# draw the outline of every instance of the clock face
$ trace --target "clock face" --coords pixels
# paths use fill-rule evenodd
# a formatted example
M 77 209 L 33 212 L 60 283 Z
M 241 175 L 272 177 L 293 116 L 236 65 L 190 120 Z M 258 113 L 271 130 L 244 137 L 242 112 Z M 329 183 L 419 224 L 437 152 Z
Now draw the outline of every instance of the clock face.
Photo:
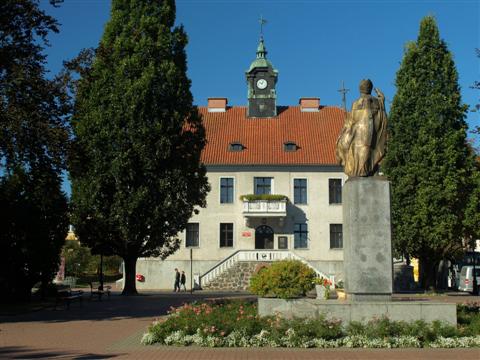
M 268 84 L 266 80 L 264 79 L 259 79 L 256 84 L 259 89 L 264 89 L 266 88 Z

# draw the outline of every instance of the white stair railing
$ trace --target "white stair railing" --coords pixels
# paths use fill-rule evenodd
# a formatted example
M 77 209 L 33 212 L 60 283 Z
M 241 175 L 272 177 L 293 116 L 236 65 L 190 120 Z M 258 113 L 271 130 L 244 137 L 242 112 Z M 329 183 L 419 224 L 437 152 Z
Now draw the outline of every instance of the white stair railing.
M 238 262 L 242 261 L 257 262 L 269 262 L 283 260 L 287 259 L 292 260 L 298 260 L 305 264 L 315 271 L 317 277 L 321 277 L 329 279 L 334 286 L 334 276 L 328 276 L 314 267 L 306 260 L 288 250 L 238 250 L 225 259 L 220 262 L 202 275 L 200 277 L 200 286 L 205 286 L 232 267 Z
M 315 271 L 317 277 L 329 279 L 334 289 L 335 287 L 335 276 L 328 276 L 325 274 L 321 272 L 313 266 L 306 260 L 298 255 L 294 253 L 290 253 L 292 257 L 290 258 L 294 260 L 298 260 L 305 264 L 313 270 Z

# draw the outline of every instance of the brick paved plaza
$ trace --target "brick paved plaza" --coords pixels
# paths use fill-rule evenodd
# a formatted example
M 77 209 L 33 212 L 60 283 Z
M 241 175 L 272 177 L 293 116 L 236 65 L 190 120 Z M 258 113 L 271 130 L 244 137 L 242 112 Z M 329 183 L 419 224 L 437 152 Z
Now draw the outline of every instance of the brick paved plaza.
M 72 304 L 70 310 L 47 308 L 38 311 L 12 316 L 0 316 L 0 358 L 11 359 L 45 358 L 62 359 L 106 359 L 110 358 L 163 359 L 277 359 L 388 359 L 480 359 L 480 349 L 409 349 L 397 350 L 333 349 L 329 350 L 313 349 L 212 349 L 189 347 L 142 346 L 139 342 L 142 335 L 152 320 L 165 314 L 169 307 L 188 301 L 227 296 L 244 297 L 249 295 L 237 293 L 212 293 L 198 292 L 193 295 L 162 292 L 147 292 L 140 296 L 134 297 L 122 297 L 115 293 L 110 300 L 98 301 L 84 301 L 82 307 L 77 303 Z M 477 300 L 477 298 L 452 294 L 448 296 L 424 296 L 425 301 L 433 300 L 438 301 L 459 302 Z

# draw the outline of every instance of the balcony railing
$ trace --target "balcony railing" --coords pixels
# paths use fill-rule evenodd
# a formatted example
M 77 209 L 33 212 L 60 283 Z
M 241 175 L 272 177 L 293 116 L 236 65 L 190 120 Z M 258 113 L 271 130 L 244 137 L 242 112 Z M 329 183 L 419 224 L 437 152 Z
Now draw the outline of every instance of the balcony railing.
M 286 216 L 286 208 L 287 200 L 243 200 L 243 214 L 246 216 Z

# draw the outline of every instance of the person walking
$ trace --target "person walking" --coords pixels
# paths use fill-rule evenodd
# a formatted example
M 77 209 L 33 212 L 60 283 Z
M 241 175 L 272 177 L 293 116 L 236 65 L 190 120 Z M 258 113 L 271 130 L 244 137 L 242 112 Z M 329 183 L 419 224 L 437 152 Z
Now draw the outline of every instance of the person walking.
M 174 292 L 179 292 L 180 290 L 180 273 L 176 267 L 175 269 L 175 279 L 174 288 Z
M 183 286 L 185 292 L 187 291 L 186 286 L 186 276 L 184 271 L 183 270 L 181 274 L 181 278 L 180 280 L 181 286 Z

